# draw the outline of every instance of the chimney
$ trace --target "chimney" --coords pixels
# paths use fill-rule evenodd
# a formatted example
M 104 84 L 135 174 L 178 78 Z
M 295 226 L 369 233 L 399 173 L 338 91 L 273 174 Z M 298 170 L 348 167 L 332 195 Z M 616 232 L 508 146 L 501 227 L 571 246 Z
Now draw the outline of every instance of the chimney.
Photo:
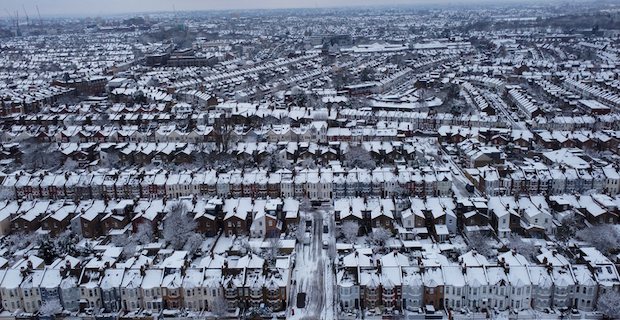
M 143 264 L 140 268 L 140 273 L 142 277 L 144 277 L 146 272 L 145 272 L 146 270 L 144 265 Z

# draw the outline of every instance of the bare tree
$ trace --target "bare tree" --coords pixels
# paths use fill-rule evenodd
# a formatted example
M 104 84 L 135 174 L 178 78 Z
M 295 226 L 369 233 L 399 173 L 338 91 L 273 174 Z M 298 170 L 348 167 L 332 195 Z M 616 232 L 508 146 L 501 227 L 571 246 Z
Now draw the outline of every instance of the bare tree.
M 0 192 L 0 200 L 10 200 L 15 199 L 15 192 L 8 189 L 1 189 Z
M 104 151 L 100 152 L 100 161 L 99 163 L 101 167 L 106 168 L 112 168 L 116 169 L 121 167 L 121 161 L 119 156 L 113 152 L 107 153 L 109 152 L 102 152 Z
M 371 245 L 381 247 L 385 246 L 387 240 L 392 237 L 392 233 L 390 230 L 380 227 L 378 228 L 373 228 L 372 232 L 367 238 L 367 242 Z
M 224 316 L 228 313 L 228 304 L 226 300 L 223 295 L 219 295 L 213 302 L 211 306 L 211 311 L 216 317 L 220 318 Z
M 54 299 L 50 300 L 44 301 L 39 309 L 40 314 L 44 316 L 50 316 L 55 315 L 61 313 L 63 309 L 62 305 L 58 299 Z
M 204 241 L 204 236 L 201 234 L 197 232 L 193 232 L 187 239 L 187 241 L 184 246 L 184 249 L 192 254 L 194 254 L 200 249 L 202 244 Z
M 231 134 L 233 129 L 231 123 L 230 119 L 226 119 L 223 115 L 221 119 L 216 120 L 213 127 L 214 131 L 214 136 L 217 147 L 220 152 L 227 152 L 231 141 Z
M 57 149 L 57 145 L 51 143 L 41 142 L 35 138 L 31 138 L 22 142 L 20 146 L 22 153 L 22 166 L 26 169 L 51 169 L 59 167 L 61 164 L 60 154 Z
M 538 250 L 535 245 L 531 242 L 523 239 L 520 235 L 512 233 L 508 239 L 510 243 L 509 248 L 514 249 L 519 253 L 523 255 L 528 261 L 532 261 L 533 258 L 538 254 Z
M 611 290 L 607 290 L 606 292 L 598 297 L 597 306 L 597 310 L 603 313 L 604 317 L 607 319 L 620 319 L 620 295 L 618 292 Z
M 591 227 L 585 228 L 577 232 L 577 237 L 580 239 L 589 243 L 598 250 L 602 253 L 606 255 L 611 253 L 620 249 L 620 235 L 617 231 L 612 225 L 604 224 L 596 225 Z
M 11 255 L 17 251 L 24 249 L 29 245 L 38 242 L 38 235 L 32 232 L 28 233 L 19 232 L 21 233 L 15 233 L 11 234 L 4 238 L 4 243 L 8 249 L 8 253 Z
M 304 227 L 299 224 L 291 224 L 289 227 L 289 234 L 292 234 L 298 242 L 302 242 L 304 238 Z
M 274 237 L 272 238 L 268 238 L 267 242 L 268 242 L 269 246 L 264 254 L 265 261 L 266 259 L 270 265 L 274 265 L 275 267 L 275 262 L 282 246 L 282 243 L 279 238 Z
M 361 146 L 356 146 L 350 147 L 344 155 L 345 160 L 344 165 L 348 167 L 355 167 L 367 169 L 373 169 L 376 167 L 376 163 L 370 154 L 364 147 L 360 145 Z
M 146 222 L 144 222 L 137 225 L 137 229 L 135 234 L 133 234 L 133 237 L 138 243 L 143 245 L 152 242 L 153 238 L 153 232 L 152 228 L 150 224 Z
M 305 196 L 304 196 L 300 202 L 299 209 L 304 212 L 306 213 L 311 211 L 312 209 L 312 204 L 309 198 Z
M 342 235 L 347 242 L 353 244 L 355 243 L 359 232 L 359 226 L 358 222 L 354 221 L 346 221 L 342 224 L 341 229 L 341 231 Z
M 188 239 L 194 232 L 197 225 L 196 221 L 188 213 L 187 207 L 184 203 L 177 201 L 170 206 L 164 220 L 163 237 L 175 250 L 181 250 L 184 246 Z
M 490 257 L 493 253 L 493 249 L 490 243 L 491 239 L 489 237 L 485 236 L 480 233 L 475 232 L 467 235 L 468 248 L 466 249 L 471 250 L 475 249 L 479 253 L 486 257 Z

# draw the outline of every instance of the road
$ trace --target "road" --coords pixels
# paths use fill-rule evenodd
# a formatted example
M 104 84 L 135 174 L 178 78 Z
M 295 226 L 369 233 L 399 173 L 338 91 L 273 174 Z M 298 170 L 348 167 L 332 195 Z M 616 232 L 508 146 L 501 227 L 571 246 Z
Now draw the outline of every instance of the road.
M 488 92 L 484 95 L 490 99 L 501 117 L 505 119 L 510 125 L 511 128 L 516 129 L 522 130 L 524 129 L 522 125 L 514 120 L 508 110 L 508 107 L 501 97 L 500 98 L 497 94 L 486 91 Z
M 463 171 L 459 165 L 455 163 L 451 157 L 438 145 L 439 155 L 444 159 L 448 159 L 448 163 L 450 166 L 451 170 L 457 170 L 458 174 L 452 173 L 453 180 L 452 183 L 452 189 L 454 193 L 457 198 L 465 198 L 473 196 L 481 196 L 481 192 L 475 187 L 473 194 L 466 190 L 466 185 L 471 183 L 466 177 Z
M 307 213 L 307 218 L 312 220 L 311 235 L 312 233 L 312 241 L 307 245 L 300 242 L 297 246 L 296 264 L 293 277 L 296 281 L 296 285 L 293 284 L 290 307 L 287 313 L 287 319 L 335 319 L 334 309 L 334 295 L 335 275 L 333 274 L 332 261 L 328 256 L 329 250 L 323 249 L 322 243 L 323 235 L 323 219 L 332 212 L 321 209 L 312 211 Z M 329 228 L 329 232 L 326 237 L 330 243 L 330 248 L 334 248 L 333 231 L 333 219 L 327 219 Z M 297 308 L 296 304 L 297 294 L 302 292 L 306 293 L 306 303 L 305 308 Z M 296 312 L 293 314 L 292 309 Z

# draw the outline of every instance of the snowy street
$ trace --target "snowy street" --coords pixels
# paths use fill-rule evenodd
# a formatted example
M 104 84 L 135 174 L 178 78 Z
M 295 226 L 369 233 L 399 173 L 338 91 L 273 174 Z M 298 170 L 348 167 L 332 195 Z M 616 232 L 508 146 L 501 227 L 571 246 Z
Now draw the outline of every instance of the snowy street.
M 310 227 L 312 238 L 309 244 L 299 243 L 297 247 L 297 258 L 293 278 L 296 282 L 292 287 L 291 304 L 287 314 L 287 319 L 334 319 L 334 294 L 335 277 L 332 270 L 332 262 L 328 256 L 329 249 L 323 249 L 323 237 L 329 241 L 331 250 L 333 250 L 334 239 L 331 235 L 333 231 L 333 222 L 328 225 L 329 233 L 323 235 L 323 214 L 329 214 L 322 210 L 313 210 L 307 214 L 307 219 L 312 220 L 312 226 Z M 304 308 L 297 308 L 297 295 L 300 293 L 306 293 L 306 303 Z M 334 219 L 328 219 L 324 221 L 329 221 Z

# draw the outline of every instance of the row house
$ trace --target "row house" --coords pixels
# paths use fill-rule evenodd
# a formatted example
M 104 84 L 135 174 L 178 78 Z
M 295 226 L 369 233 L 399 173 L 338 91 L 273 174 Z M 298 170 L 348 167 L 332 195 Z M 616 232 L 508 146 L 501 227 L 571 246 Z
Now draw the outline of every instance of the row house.
M 388 197 L 400 195 L 435 196 L 448 196 L 452 194 L 452 176 L 449 170 L 426 168 L 416 169 L 406 166 L 399 166 L 394 169 L 380 167 L 370 170 L 356 168 L 346 171 L 338 167 L 333 168 L 305 169 L 297 172 L 281 169 L 274 172 L 258 169 L 249 172 L 236 170 L 226 173 L 221 173 L 213 170 L 175 174 L 161 171 L 138 172 L 134 171 L 112 171 L 107 174 L 92 173 L 80 175 L 69 173 L 58 175 L 51 174 L 31 175 L 9 175 L 2 184 L 2 188 L 19 198 L 28 199 L 107 199 L 164 198 L 179 198 L 193 195 L 197 196 L 244 197 L 264 198 L 268 197 L 307 197 L 314 200 L 330 200 L 335 198 L 363 196 Z
M 463 306 L 478 310 L 491 308 L 501 310 L 515 309 L 576 308 L 588 312 L 594 310 L 597 298 L 606 281 L 598 281 L 595 274 L 589 266 L 582 264 L 552 265 L 547 262 L 536 265 L 532 265 L 521 255 L 513 251 L 502 255 L 501 260 L 496 264 L 485 263 L 480 265 L 475 261 L 476 253 L 463 256 L 458 266 L 425 266 L 419 261 L 417 265 L 409 262 L 407 257 L 400 259 L 398 253 L 389 253 L 378 259 L 377 266 L 373 265 L 370 257 L 357 251 L 343 258 L 343 264 L 337 272 L 337 291 L 340 306 L 345 310 L 362 309 L 373 309 L 379 305 L 391 310 L 408 310 L 415 311 L 424 306 L 432 306 L 436 309 L 460 310 Z M 608 278 L 617 284 L 618 278 L 616 273 Z M 383 264 L 387 256 L 391 262 Z M 396 304 L 395 297 L 399 300 Z M 393 263 L 399 260 L 403 262 Z

